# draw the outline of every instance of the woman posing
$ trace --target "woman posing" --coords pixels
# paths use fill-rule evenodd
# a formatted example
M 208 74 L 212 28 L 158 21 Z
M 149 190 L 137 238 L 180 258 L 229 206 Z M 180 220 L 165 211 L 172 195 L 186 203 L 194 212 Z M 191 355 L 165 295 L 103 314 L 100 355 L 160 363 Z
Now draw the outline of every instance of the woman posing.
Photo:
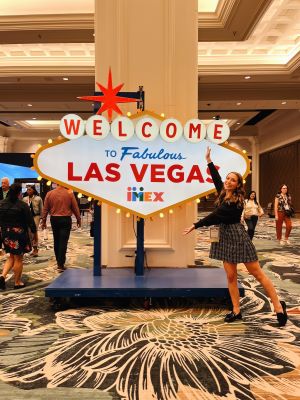
M 34 185 L 31 185 L 27 187 L 27 196 L 23 198 L 23 200 L 29 207 L 31 211 L 37 230 L 38 232 L 38 229 L 40 222 L 43 209 L 43 202 L 41 197 L 39 196 L 37 191 Z M 29 235 L 32 237 L 30 237 L 32 241 L 33 250 L 31 254 L 34 258 L 38 256 L 38 235 L 36 235 L 37 240 L 34 240 L 33 235 Z
M 23 254 L 31 251 L 31 245 L 28 233 L 29 228 L 34 235 L 35 239 L 37 239 L 36 228 L 30 209 L 23 201 L 19 199 L 22 189 L 20 184 L 12 184 L 5 200 L 0 201 L 0 223 L 5 252 L 10 254 L 4 265 L 2 273 L 0 276 L 0 289 L 5 290 L 5 279 L 10 270 L 13 269 L 15 281 L 14 289 L 19 289 L 24 287 L 24 283 L 21 281 L 21 277 L 23 268 Z
M 255 191 L 251 191 L 248 196 L 248 197 L 244 202 L 244 209 L 243 209 L 241 221 L 245 221 L 248 227 L 248 234 L 251 240 L 253 239 L 258 219 L 258 217 L 262 216 L 264 213 L 262 208 L 257 200 L 256 193 Z
M 243 178 L 239 173 L 233 172 L 228 174 L 223 185 L 221 178 L 210 157 L 211 150 L 208 146 L 206 154 L 206 160 L 217 191 L 219 195 L 216 202 L 217 208 L 210 214 L 184 230 L 184 234 L 188 234 L 195 229 L 204 226 L 219 225 L 219 241 L 211 244 L 210 257 L 215 259 L 222 260 L 227 277 L 228 287 L 233 307 L 233 310 L 225 316 L 224 322 L 232 322 L 242 318 L 239 301 L 240 297 L 237 280 L 237 263 L 244 263 L 249 273 L 255 277 L 262 285 L 270 298 L 273 304 L 276 313 L 279 326 L 284 326 L 287 321 L 286 305 L 284 301 L 279 301 L 276 291 L 272 283 L 262 270 L 259 264 L 255 248 L 244 227 L 240 222 L 243 209 L 244 197 Z
M 290 244 L 289 237 L 292 229 L 291 212 L 291 197 L 288 191 L 288 186 L 284 183 L 280 188 L 280 189 L 275 198 L 274 204 L 274 208 L 276 224 L 276 230 L 277 238 L 281 245 Z M 285 222 L 285 240 L 282 239 L 282 230 L 283 222 Z

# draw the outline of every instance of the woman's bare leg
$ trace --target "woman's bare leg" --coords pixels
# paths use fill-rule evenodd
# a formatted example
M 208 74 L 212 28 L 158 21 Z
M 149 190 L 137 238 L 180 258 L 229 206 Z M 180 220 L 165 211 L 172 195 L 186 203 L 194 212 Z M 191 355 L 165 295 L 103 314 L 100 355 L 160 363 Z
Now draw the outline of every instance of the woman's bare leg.
M 267 294 L 270 298 L 273 304 L 275 312 L 279 313 L 283 312 L 282 306 L 280 303 L 277 293 L 273 284 L 270 279 L 266 276 L 264 272 L 260 266 L 258 261 L 253 261 L 255 262 L 245 263 L 245 265 L 249 273 L 252 275 L 260 282 Z
M 15 285 L 21 285 L 24 283 L 22 282 L 21 281 L 21 277 L 23 269 L 23 255 L 15 255 L 14 267 L 15 283 Z
M 235 314 L 239 314 L 240 310 L 240 295 L 238 287 L 237 278 L 237 264 L 235 264 L 224 261 L 223 263 L 225 271 L 227 276 L 228 288 L 230 295 L 233 307 L 233 311 Z
M 5 279 L 7 275 L 13 267 L 14 263 L 14 255 L 10 254 L 10 256 L 6 259 L 2 272 L 1 276 L 2 275 Z

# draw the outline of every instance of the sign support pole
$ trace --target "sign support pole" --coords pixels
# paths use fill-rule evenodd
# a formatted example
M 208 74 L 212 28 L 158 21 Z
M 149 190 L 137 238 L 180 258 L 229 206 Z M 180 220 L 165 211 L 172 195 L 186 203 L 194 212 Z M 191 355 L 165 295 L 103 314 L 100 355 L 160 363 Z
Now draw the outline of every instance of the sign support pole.
M 102 270 L 101 257 L 101 244 L 102 240 L 101 223 L 101 207 L 95 202 L 94 209 L 94 261 L 93 276 L 102 276 L 101 268 Z M 137 222 L 137 242 L 135 264 L 135 272 L 136 276 L 144 276 L 144 219 L 140 218 Z M 145 94 L 143 90 L 143 86 L 139 86 L 139 90 L 136 92 L 119 92 L 118 96 L 122 97 L 127 97 L 137 99 L 137 108 L 143 112 L 145 105 Z M 94 113 L 96 114 L 97 110 L 101 107 L 101 103 L 96 102 L 94 105 Z M 103 95 L 103 92 L 95 92 L 94 95 Z
M 145 219 L 141 218 L 137 220 L 137 245 L 136 249 L 135 268 L 135 272 L 136 276 L 143 276 L 144 274 L 144 220 Z
M 95 201 L 94 210 L 94 270 L 93 275 L 96 276 L 100 276 L 102 275 L 101 268 L 102 265 L 101 260 L 101 239 L 102 235 L 101 228 L 101 206 L 99 206 Z

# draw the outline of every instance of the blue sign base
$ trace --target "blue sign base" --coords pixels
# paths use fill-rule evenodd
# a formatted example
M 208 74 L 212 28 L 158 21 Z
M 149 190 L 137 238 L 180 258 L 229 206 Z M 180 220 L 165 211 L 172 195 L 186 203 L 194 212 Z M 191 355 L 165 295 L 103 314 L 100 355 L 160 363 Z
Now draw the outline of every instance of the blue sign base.
M 45 293 L 46 297 L 229 297 L 226 275 L 222 269 L 216 268 L 182 268 L 154 267 L 156 268 L 146 269 L 143 276 L 136 276 L 133 272 L 132 268 L 110 268 L 102 269 L 102 276 L 97 276 L 93 275 L 92 270 L 72 268 L 68 269 L 63 273 L 45 289 Z M 244 296 L 244 289 L 239 285 L 240 296 Z

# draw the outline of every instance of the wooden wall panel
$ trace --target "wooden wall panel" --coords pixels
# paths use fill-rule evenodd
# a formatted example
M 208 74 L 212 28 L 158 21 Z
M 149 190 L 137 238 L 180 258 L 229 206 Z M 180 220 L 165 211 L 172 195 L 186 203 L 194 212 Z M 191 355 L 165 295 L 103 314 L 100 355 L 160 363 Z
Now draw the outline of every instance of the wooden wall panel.
M 263 206 L 266 207 L 268 203 L 274 200 L 275 195 L 283 183 L 287 184 L 290 192 L 292 196 L 292 200 L 297 212 L 300 212 L 300 141 L 298 141 L 260 155 L 260 201 Z

